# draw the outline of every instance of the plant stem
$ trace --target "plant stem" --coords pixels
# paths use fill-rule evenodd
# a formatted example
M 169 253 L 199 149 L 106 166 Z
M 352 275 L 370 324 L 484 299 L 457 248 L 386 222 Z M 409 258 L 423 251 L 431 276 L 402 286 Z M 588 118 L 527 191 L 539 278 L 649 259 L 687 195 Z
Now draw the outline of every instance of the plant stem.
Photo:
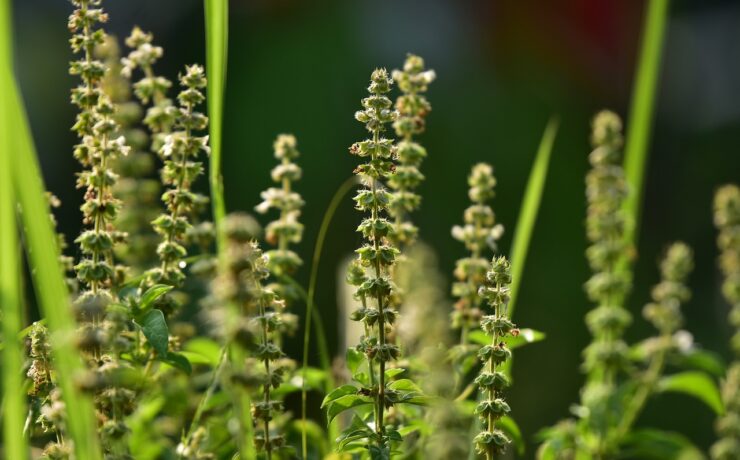
M 334 194 L 324 214 L 315 244 L 307 294 L 305 298 L 306 306 L 306 313 L 303 343 L 302 370 L 303 368 L 301 396 L 302 444 L 303 459 L 307 459 L 308 452 L 306 423 L 307 417 L 307 401 L 306 372 L 308 365 L 312 322 L 315 316 L 320 362 L 326 378 L 325 390 L 327 394 L 334 386 L 330 357 L 319 312 L 315 305 L 315 294 L 318 276 L 318 271 L 324 243 L 328 233 L 329 226 L 340 203 L 358 181 L 353 176 L 341 184 Z M 332 422 L 329 426 L 330 441 L 335 438 L 336 424 Z
M 625 232 L 625 238 L 629 245 L 636 246 L 638 235 L 644 178 L 649 155 L 648 146 L 657 95 L 657 86 L 670 0 L 651 0 L 646 3 L 646 12 L 643 25 L 642 42 L 639 60 L 636 70 L 634 87 L 628 121 L 624 163 L 626 179 L 631 191 L 624 202 L 624 209 L 633 220 L 632 225 L 628 225 Z M 623 260 L 623 271 L 630 262 Z
M 212 374 L 209 384 L 203 396 L 199 402 L 187 432 L 181 441 L 181 444 L 186 446 L 189 445 L 191 438 L 195 430 L 199 423 L 205 408 L 210 399 L 213 395 L 218 384 L 220 376 L 227 361 L 228 352 L 227 354 L 228 347 L 224 347 L 221 351 L 218 363 Z
M 216 230 L 216 237 L 219 266 L 224 268 L 226 243 L 223 227 L 223 221 L 226 216 L 223 181 L 221 170 L 223 113 L 227 63 L 228 59 L 228 0 L 208 0 L 204 2 L 206 27 L 206 53 L 208 85 L 207 89 L 208 101 L 208 112 L 210 123 L 210 144 L 211 148 L 209 180 L 210 184 L 213 217 Z
M 662 373 L 665 363 L 666 353 L 663 347 L 653 358 L 635 394 L 631 399 L 617 427 L 616 432 L 615 441 L 618 442 L 628 434 L 632 426 L 641 412 L 650 395 L 654 392 L 656 384 Z M 666 343 L 670 343 L 671 339 L 670 334 L 663 334 L 660 339 Z

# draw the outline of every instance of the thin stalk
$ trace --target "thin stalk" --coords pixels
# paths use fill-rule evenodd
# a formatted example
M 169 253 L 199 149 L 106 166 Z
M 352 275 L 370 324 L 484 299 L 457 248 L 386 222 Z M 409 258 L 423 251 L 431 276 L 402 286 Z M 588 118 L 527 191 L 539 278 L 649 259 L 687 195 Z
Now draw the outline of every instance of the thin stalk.
M 492 433 L 495 429 L 495 420 L 493 414 L 489 414 L 487 422 L 487 432 Z M 495 329 L 491 341 L 491 346 L 494 347 L 498 346 L 501 338 Z M 491 356 L 488 363 L 488 369 L 491 374 L 495 373 L 497 369 L 497 365 L 495 363 L 493 358 Z M 496 392 L 493 387 L 489 387 L 488 392 L 488 397 L 489 401 L 494 401 L 496 397 Z M 494 310 L 494 315 L 499 318 L 500 314 L 501 306 L 497 304 Z M 487 460 L 493 460 L 493 453 L 490 449 L 486 451 L 486 456 Z M 496 283 L 496 289 L 499 290 L 501 289 L 500 283 Z
M 269 423 L 269 418 L 264 418 L 264 440 L 267 460 L 272 460 L 272 447 L 270 438 Z M 270 410 L 270 395 L 271 383 L 269 378 L 263 387 L 263 399 L 265 406 L 265 410 Z M 269 342 L 268 332 L 266 324 L 263 323 L 262 328 L 262 346 L 267 346 Z M 270 361 L 268 357 L 264 361 L 265 374 L 269 377 L 270 374 Z M 265 318 L 265 307 L 261 304 L 259 308 L 259 313 L 261 318 Z
M 2 314 L 2 332 L 4 339 L 2 354 L 3 422 L 3 439 L 4 455 L 8 458 L 28 458 L 28 443 L 24 431 L 24 421 L 26 417 L 26 396 L 24 391 L 23 360 L 23 347 L 17 337 L 22 325 L 24 306 L 22 295 L 21 262 L 15 212 L 15 201 L 12 178 L 13 146 L 10 112 L 4 108 L 0 111 L 0 255 L 0 310 Z M 0 71 L 0 89 L 9 86 L 10 78 L 8 68 L 3 67 Z M 8 4 L 2 3 L 0 7 L 0 23 L 4 27 L 9 18 Z M 5 53 L 10 54 L 9 42 Z
M 208 104 L 208 114 L 210 122 L 210 147 L 211 147 L 209 176 L 213 217 L 216 230 L 216 237 L 219 265 L 223 266 L 225 262 L 225 234 L 223 230 L 223 221 L 226 215 L 226 209 L 223 188 L 223 179 L 221 171 L 222 151 L 222 138 L 224 95 L 226 82 L 226 72 L 228 56 L 228 0 L 205 0 L 206 51 L 206 68 L 208 84 L 207 88 Z
M 508 315 L 512 318 L 518 295 L 522 276 L 529 248 L 531 244 L 533 231 L 535 226 L 547 176 L 552 151 L 559 125 L 559 119 L 554 116 L 549 119 L 539 145 L 530 173 L 520 211 L 512 244 L 511 255 L 512 278 L 510 300 L 508 306 Z
M 218 384 L 220 376 L 227 361 L 227 352 L 228 348 L 224 347 L 221 351 L 218 363 L 212 374 L 209 384 L 204 394 L 199 402 L 188 430 L 181 440 L 181 444 L 186 446 L 190 444 L 191 439 L 196 427 L 199 425 L 202 415 L 207 404 L 213 395 Z
M 383 422 L 384 414 L 385 384 L 385 362 L 381 355 L 379 362 L 378 384 L 377 409 L 375 424 L 376 431 L 378 438 L 378 447 L 382 450 L 384 446 L 383 440 L 384 428 Z M 380 347 L 385 346 L 385 329 L 384 314 L 383 295 L 378 293 L 376 297 L 378 310 L 378 342 Z M 374 199 L 371 211 L 371 217 L 374 222 L 379 217 L 378 201 Z M 382 274 L 379 258 L 376 257 L 374 262 L 375 278 L 380 278 Z M 373 176 L 371 184 L 371 190 L 374 197 L 377 192 L 377 186 L 378 180 Z M 373 235 L 373 245 L 377 255 L 381 245 L 377 237 Z M 373 130 L 373 140 L 376 146 L 379 141 L 379 130 Z M 376 161 L 376 153 L 371 153 L 371 162 Z M 376 108 L 376 116 L 380 119 L 380 110 Z M 372 362 L 369 362 L 369 367 L 372 368 Z
M 624 438 L 629 432 L 632 426 L 643 409 L 648 399 L 655 390 L 656 385 L 662 374 L 665 363 L 666 354 L 665 349 L 661 349 L 653 359 L 645 374 L 643 379 L 635 394 L 631 399 L 621 418 L 616 430 L 616 434 L 615 439 L 618 441 Z M 670 335 L 663 334 L 664 335 L 660 338 L 668 344 L 672 340 Z
M 331 360 L 319 311 L 315 306 L 315 295 L 321 257 L 330 224 L 339 205 L 345 197 L 353 188 L 358 180 L 353 176 L 344 181 L 334 194 L 324 214 L 314 247 L 308 290 L 306 297 L 306 315 L 303 342 L 303 349 L 302 366 L 303 370 L 301 396 L 302 410 L 301 414 L 302 426 L 302 450 L 303 458 L 306 459 L 308 454 L 306 425 L 307 412 L 306 370 L 308 366 L 312 320 L 315 320 L 316 324 L 320 364 L 326 376 L 325 392 L 328 394 L 334 386 L 331 365 Z M 330 441 L 334 439 L 337 432 L 336 423 L 332 422 L 329 426 Z
M 76 415 L 67 419 L 69 436 L 73 442 L 77 457 L 82 459 L 101 460 L 101 453 L 93 413 L 93 406 L 90 397 L 79 390 L 74 380 L 84 368 L 74 342 L 75 328 L 74 314 L 58 257 L 59 253 L 56 236 L 49 217 L 50 212 L 45 193 L 45 189 L 26 115 L 15 84 L 11 83 L 3 89 L 13 122 L 14 156 L 12 171 L 14 191 L 19 202 L 28 259 L 34 276 L 33 282 L 42 315 L 47 319 L 55 365 L 58 372 L 59 383 L 68 413 Z M 0 67 L 10 68 L 10 63 L 0 63 Z
M 646 12 L 643 25 L 642 42 L 639 60 L 636 70 L 634 87 L 628 121 L 624 164 L 626 178 L 631 190 L 624 203 L 624 208 L 628 216 L 632 217 L 632 225 L 628 226 L 625 233 L 626 241 L 634 246 L 638 238 L 644 178 L 649 155 L 648 144 L 649 144 L 655 104 L 657 97 L 657 88 L 661 59 L 670 0 L 651 0 L 646 3 Z M 621 269 L 627 269 L 628 261 L 624 260 Z

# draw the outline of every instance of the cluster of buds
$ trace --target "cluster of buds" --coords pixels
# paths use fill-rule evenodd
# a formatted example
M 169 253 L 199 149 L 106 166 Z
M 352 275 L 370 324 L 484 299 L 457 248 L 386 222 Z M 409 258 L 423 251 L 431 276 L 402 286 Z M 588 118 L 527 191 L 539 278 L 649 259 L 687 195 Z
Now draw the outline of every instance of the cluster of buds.
M 156 262 L 156 248 L 158 237 L 149 223 L 161 212 L 159 206 L 160 185 L 158 180 L 152 178 L 155 168 L 154 156 L 149 152 L 149 137 L 146 131 L 139 126 L 143 116 L 142 106 L 138 102 L 131 99 L 131 86 L 130 75 L 126 76 L 121 63 L 119 46 L 116 39 L 109 36 L 102 45 L 95 48 L 95 55 L 103 60 L 108 70 L 102 81 L 102 88 L 116 107 L 115 118 L 119 125 L 120 131 L 131 150 L 127 156 L 118 158 L 112 167 L 119 177 L 113 189 L 114 196 L 120 199 L 121 205 L 115 224 L 117 228 L 127 234 L 126 242 L 115 247 L 115 254 L 129 269 L 135 275 L 142 273 Z
M 464 243 L 470 255 L 457 261 L 454 273 L 456 281 L 452 287 L 452 293 L 458 300 L 452 313 L 452 326 L 461 330 L 461 344 L 466 345 L 468 332 L 472 329 L 477 328 L 481 318 L 482 299 L 479 293 L 479 286 L 484 283 L 489 264 L 487 251 L 496 251 L 498 241 L 505 231 L 501 224 L 496 223 L 495 213 L 488 204 L 495 195 L 494 189 L 496 184 L 492 166 L 480 162 L 473 167 L 468 178 L 469 190 L 469 197 L 472 203 L 464 212 L 464 225 L 452 227 L 452 235 L 455 239 Z
M 503 390 L 509 385 L 509 381 L 501 366 L 511 357 L 511 352 L 506 343 L 506 338 L 518 335 L 519 331 L 507 316 L 507 306 L 510 296 L 511 273 L 509 261 L 503 256 L 492 259 L 485 277 L 485 282 L 480 288 L 480 295 L 489 305 L 494 314 L 483 316 L 480 322 L 481 329 L 491 337 L 491 344 L 483 346 L 477 354 L 484 365 L 475 382 L 484 396 L 474 411 L 480 418 L 485 429 L 473 439 L 476 451 L 490 460 L 497 454 L 501 454 L 511 441 L 496 425 L 497 421 L 510 412 L 510 407 L 503 396 Z
M 280 134 L 273 143 L 274 155 L 280 162 L 271 172 L 272 180 L 281 186 L 269 188 L 261 193 L 263 201 L 255 208 L 258 213 L 265 213 L 274 208 L 279 211 L 279 218 L 269 223 L 266 228 L 266 241 L 277 248 L 266 252 L 270 272 L 276 276 L 289 275 L 295 272 L 302 263 L 301 258 L 290 248 L 290 244 L 296 244 L 301 241 L 303 233 L 303 226 L 299 221 L 300 213 L 304 202 L 300 195 L 292 189 L 293 183 L 302 177 L 302 169 L 294 162 L 300 155 L 296 145 L 296 139 L 293 135 Z
M 685 282 L 693 268 L 693 254 L 691 248 L 684 243 L 676 242 L 669 247 L 660 265 L 661 277 L 661 282 L 652 289 L 652 302 L 646 305 L 643 310 L 643 317 L 653 324 L 665 341 L 664 345 L 670 349 L 675 348 L 672 336 L 683 326 L 683 316 L 680 309 L 681 304 L 689 300 L 691 293 Z
M 201 90 L 207 86 L 203 68 L 198 65 L 186 66 L 185 72 L 180 75 L 180 83 L 183 88 L 178 96 L 180 106 L 174 110 L 175 130 L 165 136 L 164 143 L 158 151 L 164 163 L 162 174 L 162 181 L 169 189 L 161 196 L 167 210 L 153 221 L 154 229 L 163 239 L 156 249 L 161 265 L 149 271 L 148 282 L 165 284 L 177 287 L 182 286 L 185 276 L 182 270 L 184 266 L 183 259 L 187 256 L 186 237 L 191 225 L 192 215 L 197 212 L 202 200 L 191 190 L 192 184 L 204 171 L 203 165 L 198 159 L 201 152 L 209 153 L 208 136 L 198 136 L 194 134 L 207 128 L 208 120 L 206 116 L 194 109 L 206 100 Z
M 80 109 L 74 128 L 81 141 L 75 148 L 75 156 L 85 168 L 78 176 L 77 186 L 85 190 L 85 202 L 81 209 L 84 216 L 84 223 L 90 226 L 76 240 L 84 257 L 75 267 L 79 279 L 85 289 L 81 294 L 81 302 L 87 302 L 94 298 L 107 302 L 112 296 L 111 289 L 122 276 L 121 270 L 113 263 L 113 247 L 126 236 L 115 229 L 114 224 L 120 203 L 111 192 L 118 176 L 112 170 L 112 162 L 129 151 L 124 138 L 117 135 L 119 128 L 114 118 L 114 106 L 101 88 L 101 81 L 107 69 L 101 61 L 94 59 L 93 48 L 104 43 L 106 34 L 97 25 L 107 20 L 107 16 L 101 9 L 91 8 L 100 4 L 100 0 L 73 0 L 76 9 L 69 18 L 69 29 L 74 34 L 70 42 L 74 52 L 82 53 L 83 57 L 70 63 L 70 73 L 81 76 L 82 83 L 72 90 L 72 102 Z
M 726 411 L 717 421 L 716 428 L 720 440 L 712 446 L 711 455 L 714 460 L 724 460 L 735 459 L 740 456 L 740 188 L 735 185 L 725 185 L 716 192 L 714 204 L 714 222 L 719 231 L 717 242 L 721 253 L 719 263 L 724 279 L 721 290 L 731 307 L 729 321 L 734 328 L 734 334 L 730 343 L 737 357 L 729 367 L 722 388 L 722 396 Z
M 421 197 L 414 192 L 425 178 L 419 170 L 422 161 L 427 155 L 426 149 L 413 140 L 414 135 L 423 133 L 425 126 L 425 118 L 431 110 L 431 106 L 424 95 L 430 83 L 434 81 L 436 76 L 433 70 L 425 70 L 424 61 L 420 56 L 409 55 L 404 64 L 403 70 L 393 70 L 392 75 L 402 93 L 396 100 L 395 106 L 399 114 L 393 126 L 398 137 L 397 150 L 398 164 L 394 175 L 388 178 L 388 186 L 394 191 L 388 209 L 390 214 L 395 220 L 395 231 L 390 237 L 397 246 L 412 244 L 418 233 L 418 229 L 408 218 L 408 214 L 420 207 Z
M 126 313 L 117 310 L 114 303 L 117 299 L 117 289 L 125 276 L 125 269 L 114 263 L 114 247 L 125 240 L 125 234 L 115 227 L 120 204 L 113 191 L 118 175 L 112 170 L 116 161 L 130 151 L 116 120 L 116 107 L 103 89 L 103 80 L 109 68 L 94 57 L 94 49 L 106 43 L 106 35 L 98 25 L 107 21 L 107 15 L 99 8 L 100 0 L 72 0 L 75 9 L 69 20 L 69 28 L 73 35 L 70 42 L 73 51 L 83 56 L 70 64 L 70 73 L 80 76 L 82 83 L 72 90 L 72 101 L 80 110 L 73 128 L 81 140 L 73 153 L 84 168 L 78 177 L 77 186 L 85 190 L 85 201 L 81 208 L 86 228 L 76 240 L 84 257 L 75 267 L 82 289 L 76 302 L 77 312 L 81 325 L 78 333 L 79 343 L 89 365 L 89 371 L 81 381 L 82 388 L 94 395 L 105 453 L 126 457 L 129 445 L 125 439 L 127 431 L 123 419 L 133 408 L 133 392 L 122 385 L 119 376 L 123 365 L 118 356 L 130 345 L 121 334 L 128 328 Z
M 395 288 L 391 278 L 391 271 L 401 251 L 394 247 L 390 236 L 396 232 L 393 225 L 386 217 L 393 195 L 381 185 L 381 180 L 392 177 L 395 167 L 394 160 L 396 149 L 393 139 L 381 137 L 386 125 L 398 119 L 398 112 L 392 109 L 392 101 L 385 95 L 390 92 L 393 81 L 385 69 L 377 69 L 372 72 L 369 90 L 370 95 L 362 100 L 363 110 L 356 112 L 355 118 L 362 123 L 371 134 L 371 138 L 353 144 L 350 148 L 350 153 L 366 160 L 354 170 L 359 175 L 364 185 L 355 196 L 356 209 L 370 215 L 363 219 L 357 230 L 365 238 L 365 244 L 356 251 L 357 257 L 350 267 L 347 276 L 347 281 L 356 287 L 355 296 L 363 305 L 352 314 L 351 319 L 364 323 L 365 333 L 357 349 L 365 354 L 371 373 L 377 376 L 377 387 L 372 389 L 374 404 L 375 449 L 384 452 L 390 452 L 390 440 L 384 428 L 384 413 L 387 409 L 385 373 L 386 365 L 399 357 L 399 347 L 387 340 L 397 316 L 391 300 Z
M 252 390 L 255 386 L 260 390 L 252 398 L 252 414 L 258 431 L 254 436 L 256 448 L 270 458 L 274 452 L 284 447 L 286 441 L 273 422 L 282 410 L 282 402 L 273 397 L 272 391 L 280 387 L 286 373 L 294 364 L 286 358 L 275 338 L 282 326 L 285 303 L 275 292 L 265 287 L 264 282 L 269 277 L 268 260 L 259 247 L 256 238 L 260 228 L 251 217 L 243 214 L 233 214 L 226 217 L 224 228 L 227 238 L 226 269 L 215 278 L 212 285 L 213 294 L 221 309 L 225 304 L 232 304 L 238 307 L 240 314 L 237 322 L 221 325 L 226 331 L 226 340 L 232 341 L 249 352 L 253 359 L 244 375 L 233 375 L 232 380 Z
M 628 347 L 621 338 L 625 329 L 631 322 L 631 316 L 622 306 L 623 300 L 630 287 L 631 280 L 625 270 L 617 270 L 618 265 L 629 251 L 624 237 L 627 221 L 622 205 L 627 195 L 627 187 L 620 161 L 623 142 L 621 120 L 614 112 L 602 111 L 594 117 L 591 143 L 594 148 L 589 157 L 591 168 L 586 177 L 587 217 L 586 222 L 587 236 L 591 244 L 587 249 L 586 254 L 590 267 L 594 273 L 584 286 L 589 298 L 597 305 L 587 316 L 586 321 L 593 337 L 592 343 L 584 351 L 584 369 L 591 377 L 583 393 L 584 406 L 593 408 L 592 415 L 597 413 L 596 407 L 601 407 L 613 392 L 613 376 L 626 363 Z

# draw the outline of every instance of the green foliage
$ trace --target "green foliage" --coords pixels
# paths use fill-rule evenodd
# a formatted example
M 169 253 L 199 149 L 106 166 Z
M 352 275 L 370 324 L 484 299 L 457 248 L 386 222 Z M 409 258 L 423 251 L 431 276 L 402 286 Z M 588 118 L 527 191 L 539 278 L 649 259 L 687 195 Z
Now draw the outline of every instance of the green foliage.
M 719 232 L 717 241 L 720 252 L 719 265 L 724 278 L 722 289 L 725 298 L 730 305 L 729 322 L 734 329 L 730 344 L 735 353 L 735 359 L 728 369 L 722 387 L 722 403 L 727 412 L 718 419 L 715 426 L 719 439 L 711 448 L 712 459 L 721 460 L 734 458 L 740 455 L 740 188 L 736 185 L 725 185 L 717 190 L 714 199 L 714 222 Z
M 0 89 L 4 96 L 0 124 L 0 304 L 2 309 L 3 453 L 10 458 L 26 458 L 30 449 L 43 448 L 42 458 L 121 459 L 296 459 L 300 441 L 302 458 L 429 459 L 523 456 L 526 437 L 513 418 L 505 390 L 512 384 L 511 351 L 546 338 L 544 332 L 516 327 L 511 317 L 542 196 L 558 124 L 548 122 L 531 171 L 511 252 L 514 264 L 496 254 L 503 229 L 490 206 L 496 184 L 491 165 L 475 164 L 468 178 L 470 205 L 451 234 L 470 252 L 454 266 L 456 307 L 449 321 L 449 301 L 433 250 L 420 241 L 410 215 L 420 207 L 421 164 L 428 152 L 418 141 L 431 108 L 425 92 L 436 77 L 419 56 L 408 54 L 402 70 L 375 69 L 357 118 L 370 134 L 348 149 L 361 160 L 353 177 L 340 186 L 325 213 L 312 255 L 308 290 L 292 277 L 304 261 L 295 246 L 303 238 L 302 198 L 293 188 L 302 175 L 295 137 L 280 134 L 273 145 L 277 165 L 257 211 L 278 210 L 278 217 L 266 227 L 266 241 L 275 247 L 262 253 L 259 224 L 247 214 L 226 214 L 221 176 L 223 112 L 228 38 L 228 3 L 224 0 L 205 1 L 207 68 L 190 64 L 179 77 L 181 92 L 169 100 L 170 81 L 154 72 L 165 51 L 137 26 L 125 41 L 129 53 L 121 60 L 117 41 L 101 29 L 108 19 L 99 0 L 73 0 L 70 73 L 81 78 L 70 99 L 79 111 L 73 129 L 79 138 L 73 153 L 83 167 L 76 184 L 84 190 L 83 223 L 74 266 L 81 289 L 63 279 L 71 260 L 48 209 L 61 203 L 45 190 L 13 74 L 9 25 L 0 38 Z M 737 359 L 726 370 L 715 354 L 696 347 L 680 308 L 691 297 L 688 281 L 694 264 L 692 250 L 683 243 L 670 244 L 659 266 L 661 276 L 642 312 L 656 334 L 633 345 L 622 338 L 633 318 L 624 306 L 631 284 L 631 270 L 657 65 L 668 0 L 651 2 L 623 172 L 621 121 L 613 112 L 601 112 L 594 119 L 589 173 L 586 179 L 588 258 L 593 274 L 584 287 L 594 306 L 584 320 L 594 339 L 584 353 L 585 385 L 571 417 L 542 432 L 538 459 L 704 458 L 686 435 L 639 427 L 640 417 L 654 394 L 673 393 L 697 399 L 718 415 L 714 460 L 738 458 L 740 368 Z M 363 214 L 357 226 L 359 246 L 345 276 L 358 307 L 350 315 L 362 337 L 346 351 L 344 371 L 334 364 L 315 300 L 322 249 L 334 214 L 348 191 L 359 183 L 354 207 Z M 739 192 L 735 185 L 717 191 L 715 212 L 724 295 L 731 307 L 732 347 L 740 354 Z M 285 307 L 300 300 L 306 303 L 301 370 L 286 353 L 300 320 Z M 23 247 L 42 319 L 25 325 Z M 309 392 L 322 396 L 326 427 L 309 418 Z M 210 195 L 199 195 L 195 181 L 205 172 L 201 154 L 210 153 Z M 312 321 L 316 330 L 321 368 L 308 367 Z M 9 24 L 8 2 L 1 2 L 0 25 Z M 291 413 L 301 391 L 301 420 Z M 202 218 L 210 199 L 215 223 Z M 208 92 L 208 118 L 196 109 L 205 103 Z M 394 79 L 401 93 L 391 100 Z M 387 137 L 391 125 L 399 141 Z
M 26 403 L 23 387 L 23 375 L 18 371 L 23 365 L 23 349 L 16 335 L 22 327 L 25 305 L 22 299 L 21 258 L 18 243 L 18 227 L 16 222 L 15 199 L 13 187 L 13 132 L 14 128 L 10 111 L 3 108 L 0 112 L 0 255 L 0 312 L 2 320 L 2 335 L 3 339 L 2 362 L 3 376 L 2 381 L 4 409 L 3 426 L 3 442 L 6 457 L 23 458 L 28 456 L 28 442 L 23 433 L 23 426 L 26 410 Z M 9 40 L 0 35 L 0 45 L 3 49 L 0 53 L 0 91 L 6 94 L 13 84 L 8 65 L 11 61 Z M 3 2 L 0 6 L 0 27 L 9 27 L 9 4 Z

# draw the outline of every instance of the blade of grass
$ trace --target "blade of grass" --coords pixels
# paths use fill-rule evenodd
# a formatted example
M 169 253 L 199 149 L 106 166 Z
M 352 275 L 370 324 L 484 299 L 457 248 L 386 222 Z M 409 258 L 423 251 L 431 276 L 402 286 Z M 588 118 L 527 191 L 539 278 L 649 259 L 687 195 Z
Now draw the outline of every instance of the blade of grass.
M 206 53 L 207 91 L 210 143 L 211 150 L 209 169 L 209 177 L 213 217 L 215 227 L 219 270 L 223 270 L 225 265 L 226 243 L 223 222 L 226 216 L 223 181 L 221 169 L 222 157 L 222 137 L 224 98 L 228 50 L 228 0 L 205 0 L 204 5 L 206 36 Z M 237 441 L 241 458 L 250 459 L 256 457 L 253 436 L 250 398 L 248 393 L 235 385 L 226 383 L 224 387 L 232 399 L 235 413 L 241 427 Z M 229 349 L 228 358 L 234 372 L 241 372 L 246 355 L 237 344 L 226 344 Z M 234 305 L 229 305 L 230 314 L 235 320 L 239 315 L 239 309 Z M 215 371 L 219 376 L 221 367 Z
M 657 93 L 657 86 L 670 0 L 650 0 L 646 5 L 646 13 L 643 25 L 641 50 L 636 72 L 632 99 L 627 128 L 624 163 L 626 179 L 631 191 L 625 201 L 624 207 L 627 217 L 631 216 L 632 224 L 626 229 L 625 238 L 630 245 L 636 246 L 639 235 L 643 186 L 649 154 L 648 148 Z
M 512 244 L 510 257 L 511 261 L 512 279 L 508 309 L 509 318 L 513 315 L 523 272 L 544 189 L 552 151 L 559 125 L 558 118 L 553 116 L 549 119 L 539 145 L 529 176 Z M 472 438 L 482 427 L 480 420 L 476 417 L 470 426 L 469 433 Z M 510 376 L 513 363 L 513 359 L 509 359 L 501 370 Z M 470 448 L 468 460 L 472 460 L 476 458 L 475 450 Z M 480 403 L 482 396 L 479 392 L 476 398 Z
M 68 414 L 67 425 L 69 435 L 74 444 L 77 458 L 95 460 L 102 459 L 97 435 L 92 403 L 88 396 L 80 391 L 75 383 L 75 379 L 84 368 L 74 343 L 75 325 L 72 307 L 59 263 L 57 241 L 49 215 L 49 208 L 32 137 L 18 88 L 12 73 L 13 65 L 11 53 L 12 33 L 9 12 L 9 0 L 0 0 L 0 50 L 0 68 L 3 75 L 0 85 L 0 92 L 3 96 L 2 110 L 10 121 L 8 126 L 13 157 L 10 173 L 12 177 L 13 194 L 18 202 L 28 258 L 33 276 L 33 284 L 42 315 L 46 318 L 50 334 L 54 363 Z M 10 256 L 3 250 L 3 258 Z
M 42 314 L 46 319 L 49 329 L 55 368 L 69 417 L 66 421 L 70 437 L 74 443 L 77 458 L 96 460 L 101 458 L 91 399 L 78 388 L 75 381 L 84 368 L 75 345 L 75 323 L 73 310 L 58 258 L 59 252 L 56 242 L 56 236 L 49 217 L 50 212 L 32 138 L 25 113 L 15 83 L 0 89 L 11 107 L 14 160 L 12 164 L 13 188 L 20 207 L 20 212 L 26 244 L 26 249 L 33 276 L 33 284 Z
M 513 315 L 529 248 L 540 205 L 548 171 L 553 146 L 558 130 L 559 122 L 556 117 L 551 117 L 547 124 L 538 149 L 530 174 L 522 203 L 511 250 L 511 271 L 512 279 L 508 311 L 509 317 Z
M 222 223 L 226 213 L 221 169 L 222 155 L 222 136 L 224 97 L 226 79 L 228 32 L 228 0 L 205 0 L 206 57 L 208 115 L 210 122 L 210 145 L 211 149 L 209 174 L 213 217 L 216 230 L 219 263 L 223 264 L 225 244 L 225 236 L 222 230 Z
M 340 185 L 331 200 L 324 214 L 314 249 L 306 303 L 307 307 L 304 334 L 302 367 L 303 371 L 302 388 L 301 392 L 302 404 L 301 418 L 302 422 L 302 450 L 303 458 L 307 460 L 307 434 L 306 430 L 307 406 L 306 371 L 308 364 L 312 318 L 316 319 L 317 338 L 319 342 L 319 356 L 322 369 L 326 374 L 326 393 L 328 394 L 334 387 L 331 365 L 331 359 L 325 337 L 324 329 L 319 312 L 315 307 L 315 294 L 318 275 L 318 270 L 325 240 L 328 233 L 329 226 L 338 207 L 342 200 L 353 188 L 357 184 L 357 179 L 353 176 Z M 336 436 L 336 423 L 332 422 L 329 426 L 329 436 L 332 441 Z
M 2 410 L 3 426 L 3 445 L 4 455 L 8 458 L 27 458 L 29 453 L 27 440 L 23 432 L 26 409 L 23 373 L 23 348 L 17 336 L 22 327 L 23 310 L 21 276 L 17 228 L 15 214 L 15 201 L 12 186 L 12 123 L 7 104 L 0 108 L 0 255 L 0 311 L 2 315 L 2 330 L 4 342 L 2 353 L 2 385 L 4 406 Z M 11 45 L 7 37 L 0 38 L 0 63 L 10 63 L 12 59 Z M 0 28 L 6 30 L 10 24 L 10 11 L 8 2 L 1 2 L 0 7 Z M 0 91 L 9 86 L 11 81 L 10 68 L 3 66 L 0 70 Z

